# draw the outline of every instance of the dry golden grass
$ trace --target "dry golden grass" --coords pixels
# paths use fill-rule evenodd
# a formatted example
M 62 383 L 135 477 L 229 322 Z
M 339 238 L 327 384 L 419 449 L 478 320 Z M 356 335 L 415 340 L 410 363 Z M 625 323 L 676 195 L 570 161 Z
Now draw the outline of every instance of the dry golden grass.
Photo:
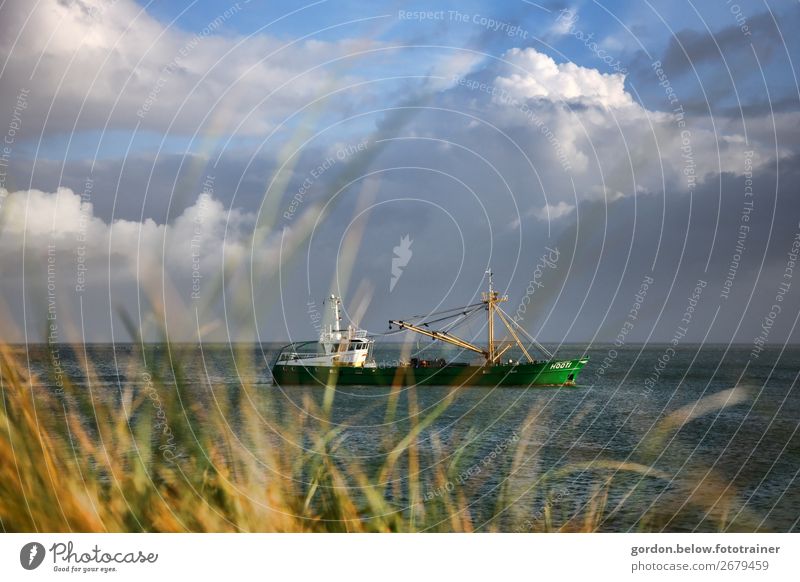
M 266 391 L 242 384 L 237 429 L 229 426 L 230 404 L 212 391 L 206 400 L 195 399 L 176 368 L 173 381 L 162 380 L 157 369 L 127 369 L 127 378 L 150 378 L 152 390 L 123 384 L 114 402 L 64 378 L 63 395 L 43 387 L 46 379 L 32 377 L 8 347 L 0 346 L 0 376 L 3 404 L 0 408 L 0 520 L 4 531 L 75 532 L 276 532 L 547 531 L 595 531 L 612 528 L 613 519 L 628 508 L 643 508 L 636 527 L 646 531 L 666 528 L 685 511 L 702 511 L 719 530 L 730 526 L 727 515 L 739 514 L 737 529 L 755 528 L 756 518 L 741 510 L 733 487 L 712 472 L 696 470 L 701 479 L 680 485 L 651 507 L 641 488 L 644 480 L 669 480 L 669 475 L 648 465 L 668 437 L 694 414 L 726 405 L 715 400 L 702 403 L 696 411 L 678 410 L 641 444 L 639 459 L 603 459 L 570 463 L 548 471 L 539 471 L 538 450 L 531 443 L 531 432 L 542 415 L 536 410 L 518 430 L 518 438 L 492 469 L 504 471 L 489 517 L 479 508 L 478 490 L 488 483 L 480 474 L 463 486 L 453 486 L 470 462 L 465 447 L 449 450 L 433 436 L 426 451 L 421 451 L 420 436 L 451 405 L 455 392 L 434 409 L 421 415 L 412 390 L 408 395 L 409 430 L 398 437 L 383 436 L 384 460 L 378 469 L 336 461 L 344 430 L 330 421 L 334 390 L 329 388 L 321 406 L 306 395 L 297 414 L 269 417 Z M 566 485 L 578 474 L 592 483 L 588 495 L 574 496 Z M 394 391 L 387 402 L 386 420 L 393 420 L 398 402 Z M 85 377 L 90 387 L 95 376 L 87 358 Z M 175 361 L 186 356 L 173 346 Z M 237 366 L 253 365 L 243 355 Z M 429 471 L 422 472 L 423 456 Z M 471 442 L 469 431 L 462 441 Z

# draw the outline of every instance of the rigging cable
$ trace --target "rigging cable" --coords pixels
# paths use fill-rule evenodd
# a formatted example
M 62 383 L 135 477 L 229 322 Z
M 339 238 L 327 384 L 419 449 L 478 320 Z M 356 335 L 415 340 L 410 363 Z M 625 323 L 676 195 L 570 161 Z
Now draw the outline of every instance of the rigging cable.
M 521 325 L 512 318 L 503 310 L 498 306 L 497 309 L 522 333 L 533 343 L 536 348 L 546 355 L 549 359 L 553 359 L 553 354 L 528 333 Z

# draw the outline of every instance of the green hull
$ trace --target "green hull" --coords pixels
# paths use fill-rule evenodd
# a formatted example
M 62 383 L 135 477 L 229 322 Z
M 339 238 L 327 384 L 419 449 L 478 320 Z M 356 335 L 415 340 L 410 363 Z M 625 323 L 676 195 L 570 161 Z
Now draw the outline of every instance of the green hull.
M 542 386 L 575 386 L 579 372 L 587 362 L 588 357 L 572 360 L 554 360 L 529 364 L 482 366 L 446 365 L 438 367 L 414 367 L 410 366 L 365 368 L 291 365 L 275 365 L 272 370 L 274 383 L 279 386 L 300 385 L 379 386 L 435 385 L 440 386 L 490 386 L 519 387 Z

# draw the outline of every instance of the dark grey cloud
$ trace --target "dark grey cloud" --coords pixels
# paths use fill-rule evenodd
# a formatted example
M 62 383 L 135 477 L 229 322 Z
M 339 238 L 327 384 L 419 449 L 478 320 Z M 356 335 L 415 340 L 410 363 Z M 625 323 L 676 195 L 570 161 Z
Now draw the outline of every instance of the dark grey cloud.
M 351 292 L 362 283 L 375 290 L 362 324 L 374 331 L 386 330 L 386 320 L 435 308 L 441 300 L 450 305 L 468 304 L 480 288 L 486 263 L 491 262 L 501 286 L 510 294 L 509 312 L 518 308 L 546 246 L 561 251 L 558 267 L 548 272 L 523 320 L 526 327 L 546 341 L 612 341 L 619 331 L 644 277 L 655 279 L 629 341 L 668 341 L 684 317 L 694 287 L 700 279 L 706 284 L 684 341 L 751 341 L 774 303 L 793 242 L 800 232 L 800 202 L 794 194 L 800 185 L 798 157 L 782 162 L 779 175 L 766 168 L 754 176 L 755 200 L 750 220 L 743 223 L 744 177 L 728 173 L 707 182 L 692 195 L 672 192 L 623 198 L 608 204 L 594 200 L 581 202 L 573 220 L 556 222 L 549 238 L 541 222 L 528 218 L 523 232 L 522 255 L 517 263 L 518 240 L 515 233 L 502 233 L 502 212 L 491 217 L 496 232 L 490 256 L 488 233 L 467 218 L 461 225 L 467 233 L 465 268 L 458 274 L 462 251 L 446 221 L 409 203 L 404 210 L 373 214 L 358 256 L 358 268 L 350 287 Z M 330 220 L 311 250 L 311 285 L 313 297 L 323 297 L 337 274 L 331 258 L 343 232 L 342 224 Z M 388 288 L 392 249 L 406 233 L 414 240 L 414 254 L 393 293 Z M 790 293 L 770 335 L 770 341 L 798 340 L 797 330 L 789 333 L 800 304 L 800 293 Z M 290 291 L 284 296 L 285 319 L 294 339 L 311 331 L 304 304 Z M 728 299 L 721 298 L 742 223 L 749 227 Z M 305 255 L 286 270 L 294 275 L 287 289 L 306 289 Z M 410 189 L 420 182 L 437 187 L 429 178 L 409 174 L 404 181 Z M 480 336 L 480 326 L 471 329 Z
M 791 31 L 798 21 L 797 11 L 786 11 L 786 13 L 776 15 L 765 11 L 746 18 L 751 34 L 746 36 L 737 24 L 733 24 L 716 31 L 686 29 L 679 31 L 670 39 L 661 59 L 666 71 L 672 76 L 676 77 L 691 72 L 692 64 L 696 67 L 708 64 L 738 68 L 737 64 L 744 58 L 748 66 L 754 63 L 751 46 L 755 49 L 761 62 L 765 63 L 774 57 L 784 42 L 781 33 L 773 19 L 778 19 L 784 31 Z
M 668 102 L 652 67 L 653 60 L 660 62 L 668 80 L 676 92 L 685 111 L 702 116 L 710 114 L 733 117 L 767 112 L 771 103 L 775 111 L 796 111 L 800 105 L 792 61 L 796 61 L 797 47 L 792 31 L 800 25 L 800 16 L 796 11 L 779 9 L 746 16 L 748 35 L 735 23 L 711 31 L 695 28 L 682 29 L 669 38 L 663 50 L 655 52 L 652 48 L 650 57 L 640 49 L 632 55 L 628 67 L 631 72 L 629 82 L 641 96 L 647 106 L 652 109 L 671 109 L 674 104 Z

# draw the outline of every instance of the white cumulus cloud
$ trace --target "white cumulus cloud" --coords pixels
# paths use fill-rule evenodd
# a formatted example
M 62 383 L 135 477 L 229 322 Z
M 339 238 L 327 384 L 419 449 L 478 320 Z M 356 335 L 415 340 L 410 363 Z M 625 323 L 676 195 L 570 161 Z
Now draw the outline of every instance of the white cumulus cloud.
M 605 74 L 595 69 L 579 66 L 571 62 L 557 63 L 550 57 L 532 48 L 513 48 L 505 53 L 504 58 L 508 63 L 509 74 L 496 79 L 497 86 L 505 90 L 513 97 L 526 99 L 539 98 L 554 101 L 570 101 L 616 108 L 633 106 L 634 102 L 624 88 L 625 76 L 621 74 Z
M 562 201 L 555 204 L 547 204 L 543 207 L 535 210 L 534 215 L 541 220 L 546 221 L 551 220 L 555 220 L 570 214 L 575 210 L 575 206 Z
M 0 245 L 5 251 L 0 255 L 1 301 L 18 301 L 23 278 L 30 313 L 37 315 L 47 293 L 55 299 L 59 323 L 70 322 L 73 328 L 79 328 L 77 302 L 83 299 L 88 319 L 107 318 L 120 308 L 131 314 L 137 312 L 142 300 L 151 321 L 155 314 L 170 323 L 171 331 L 181 339 L 191 338 L 194 327 L 194 308 L 207 300 L 215 302 L 223 274 L 244 288 L 247 280 L 237 280 L 249 267 L 255 221 L 255 214 L 225 208 L 221 202 L 206 194 L 201 194 L 194 203 L 168 224 L 160 224 L 148 218 L 142 221 L 118 220 L 107 222 L 94 215 L 92 206 L 70 189 L 61 188 L 54 192 L 31 190 L 10 192 L 0 189 Z M 260 266 L 270 270 L 278 257 L 271 240 L 262 241 L 256 254 Z M 8 327 L 22 327 L 24 321 L 4 321 L 0 334 L 19 339 Z M 114 304 L 103 303 L 109 297 Z M 71 339 L 61 336 L 59 342 Z

